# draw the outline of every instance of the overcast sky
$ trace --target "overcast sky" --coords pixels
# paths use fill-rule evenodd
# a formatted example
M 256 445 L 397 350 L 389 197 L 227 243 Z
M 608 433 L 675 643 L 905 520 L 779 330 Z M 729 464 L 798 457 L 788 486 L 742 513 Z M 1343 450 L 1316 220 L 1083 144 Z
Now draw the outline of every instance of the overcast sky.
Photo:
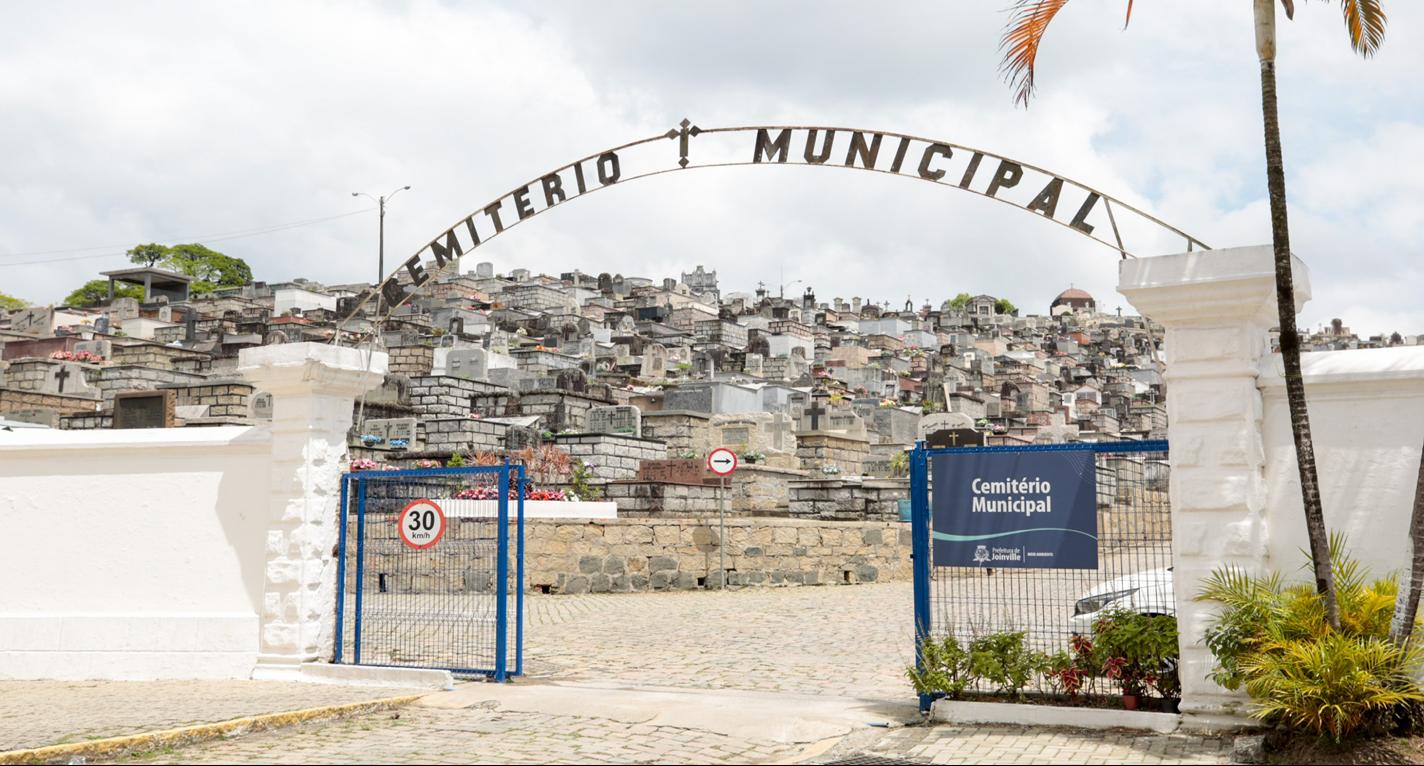
M 1122 31 L 1123 2 L 1077 0 L 1058 16 L 1041 52 L 1037 98 L 1025 111 L 996 71 L 1004 1 L 869 4 L 861 2 L 541 2 L 13 3 L 0 28 L 0 290 L 36 302 L 54 302 L 100 271 L 125 266 L 122 251 L 136 242 L 198 241 L 247 260 L 259 280 L 373 281 L 377 273 L 375 211 L 254 236 L 213 237 L 359 211 L 370 205 L 349 195 L 413 185 L 388 207 L 387 270 L 457 221 L 506 191 L 578 157 L 669 129 L 686 115 L 700 125 L 826 124 L 912 133 L 993 151 L 1048 168 L 1138 205 L 1214 247 L 1269 243 L 1257 65 L 1247 0 L 1138 3 L 1130 29 Z M 479 249 L 474 259 L 553 273 L 576 269 L 662 278 L 702 264 L 718 270 L 724 292 L 803 279 L 823 299 L 857 296 L 896 304 L 985 291 L 1039 314 L 1070 282 L 1093 293 L 1108 311 L 1126 303 L 1115 291 L 1118 253 L 1021 211 L 960 191 L 878 174 L 742 167 L 669 174 L 631 183 L 538 217 Z M 1392 1 L 1385 47 L 1372 61 L 1352 54 L 1336 3 L 1299 3 L 1295 22 L 1281 20 L 1279 79 L 1294 251 L 1310 265 L 1314 296 L 1303 317 L 1311 327 L 1338 316 L 1358 332 L 1424 332 L 1424 309 L 1417 297 L 1424 251 L 1424 108 L 1418 77 L 1424 66 L 1424 3 Z

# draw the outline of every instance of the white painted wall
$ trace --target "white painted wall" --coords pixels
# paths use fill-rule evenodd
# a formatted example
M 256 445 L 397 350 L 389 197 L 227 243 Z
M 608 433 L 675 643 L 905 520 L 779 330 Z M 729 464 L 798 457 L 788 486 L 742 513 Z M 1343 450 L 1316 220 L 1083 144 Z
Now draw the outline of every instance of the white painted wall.
M 1327 529 L 1348 534 L 1353 555 L 1370 566 L 1376 576 L 1407 570 L 1407 532 L 1424 440 L 1424 347 L 1395 348 L 1306 353 L 1301 358 Z M 1266 523 L 1270 568 L 1294 575 L 1304 560 L 1300 551 L 1308 549 L 1297 468 L 1279 354 L 1263 358 L 1259 382 L 1264 401 L 1263 434 L 1267 494 Z
M 300 288 L 282 288 L 274 291 L 273 295 L 274 303 L 273 316 L 283 316 L 290 308 L 297 308 L 303 310 L 324 309 L 335 311 L 337 304 L 337 297 Z
M 262 599 L 270 437 L 248 426 L 195 429 L 0 432 L 0 583 L 0 678 L 245 678 L 251 673 L 258 649 L 258 625 Z

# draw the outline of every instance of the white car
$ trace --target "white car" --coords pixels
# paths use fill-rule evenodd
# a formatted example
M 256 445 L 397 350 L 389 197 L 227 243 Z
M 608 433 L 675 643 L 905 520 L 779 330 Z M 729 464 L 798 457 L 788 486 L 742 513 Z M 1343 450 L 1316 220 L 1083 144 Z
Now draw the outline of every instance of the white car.
M 1074 634 L 1092 635 L 1094 622 L 1105 613 L 1114 610 L 1122 610 L 1151 615 L 1175 615 L 1174 579 L 1171 567 L 1138 572 L 1114 579 L 1098 586 L 1077 600 L 1070 621 L 1070 631 Z

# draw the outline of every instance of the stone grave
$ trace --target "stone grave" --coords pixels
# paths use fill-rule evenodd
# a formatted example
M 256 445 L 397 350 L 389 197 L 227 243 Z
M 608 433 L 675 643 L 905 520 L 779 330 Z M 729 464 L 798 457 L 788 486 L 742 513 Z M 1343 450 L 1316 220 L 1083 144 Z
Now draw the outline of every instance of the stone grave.
M 137 299 L 128 297 L 118 297 L 113 300 L 109 307 L 110 313 L 113 319 L 122 320 L 139 318 L 140 314 L 140 303 Z
M 75 396 L 97 397 L 101 393 L 98 389 L 90 385 L 85 374 L 85 366 L 70 362 L 59 362 L 48 366 L 45 379 L 41 387 L 41 393 L 60 394 Z
M 360 438 L 363 446 L 373 449 L 384 450 L 415 450 L 420 448 L 416 418 L 368 419 L 361 431 Z M 379 441 L 367 440 L 367 436 L 375 436 Z
M 54 308 L 50 307 L 29 307 L 10 314 L 10 331 L 19 334 L 35 337 L 48 337 L 53 335 Z
M 645 379 L 660 379 L 666 377 L 668 358 L 668 350 L 664 345 L 657 343 L 652 343 L 645 347 L 639 371 L 639 377 Z
M 627 435 L 642 438 L 641 409 L 634 405 L 616 405 L 603 407 L 593 407 L 588 412 L 586 430 L 590 432 Z
M 484 382 L 489 380 L 489 372 L 488 363 L 489 353 L 481 348 L 452 348 L 447 352 L 445 362 L 445 373 L 451 376 L 469 380 Z
M 101 340 L 80 341 L 75 344 L 74 348 L 75 354 L 85 352 L 99 356 L 105 359 L 110 359 L 112 355 L 112 344 L 110 340 L 99 339 Z
M 176 423 L 176 393 L 170 389 L 151 391 L 135 391 L 116 393 L 113 402 L 113 429 L 160 428 L 173 428 Z
M 637 474 L 637 480 L 647 482 L 681 484 L 703 484 L 717 478 L 708 472 L 703 459 L 649 459 L 641 461 Z
M 929 447 L 976 446 L 984 444 L 984 434 L 975 429 L 973 419 L 964 413 L 933 413 L 923 417 L 920 422 L 918 431 L 920 439 L 924 440 Z

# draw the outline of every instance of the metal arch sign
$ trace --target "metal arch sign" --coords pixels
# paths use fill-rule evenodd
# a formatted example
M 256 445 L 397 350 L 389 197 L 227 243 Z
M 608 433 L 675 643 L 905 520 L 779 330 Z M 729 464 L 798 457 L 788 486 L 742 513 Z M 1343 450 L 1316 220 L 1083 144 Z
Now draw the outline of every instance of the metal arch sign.
M 1160 250 L 1168 241 L 1183 240 L 1187 249 L 1209 249 L 1201 241 L 1143 211 L 1084 184 L 1036 166 L 979 149 L 901 133 L 837 127 L 765 126 L 702 128 L 685 120 L 665 133 L 626 143 L 559 167 L 513 189 L 454 223 L 396 268 L 376 289 L 363 292 L 339 325 L 343 325 L 380 294 L 379 322 L 385 320 L 432 278 L 432 273 L 538 214 L 616 184 L 682 170 L 751 165 L 855 169 L 905 177 L 971 192 L 1018 208 L 1076 232 L 1129 257 L 1149 249 Z

